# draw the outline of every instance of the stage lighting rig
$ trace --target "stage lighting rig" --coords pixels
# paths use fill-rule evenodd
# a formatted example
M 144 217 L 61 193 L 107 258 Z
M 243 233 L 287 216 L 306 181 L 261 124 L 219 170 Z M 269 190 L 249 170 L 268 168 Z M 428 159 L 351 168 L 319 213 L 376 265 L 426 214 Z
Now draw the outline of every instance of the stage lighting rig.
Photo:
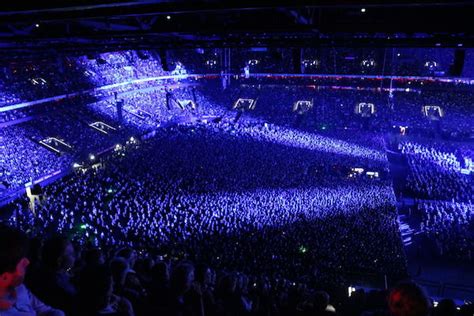
M 213 59 L 209 60 L 206 61 L 206 66 L 210 68 L 214 68 L 217 64 L 217 61 Z
M 431 120 L 439 120 L 444 116 L 444 112 L 442 108 L 440 106 L 432 105 L 427 105 L 422 107 L 422 112 L 424 116 Z
M 355 108 L 355 113 L 358 114 L 363 117 L 368 117 L 372 116 L 375 112 L 376 111 L 375 106 L 373 103 L 369 103 L 361 102 L 362 103 L 358 103 Z
M 361 66 L 364 68 L 374 68 L 376 65 L 376 63 L 374 59 L 364 59 L 363 61 L 362 59 Z
M 293 112 L 297 112 L 297 114 L 301 115 L 309 111 L 313 108 L 313 100 L 299 100 L 295 102 L 293 106 Z
M 437 68 L 438 67 L 438 63 L 435 61 L 426 61 L 424 65 L 424 67 L 430 70 L 433 70 Z
M 234 103 L 233 108 L 233 109 L 242 110 L 254 110 L 256 106 L 256 99 L 252 99 L 240 98 Z
M 195 110 L 197 106 L 193 100 L 180 100 L 182 99 L 178 100 L 179 107 L 183 110 L 187 109 L 194 110 Z
M 117 129 L 103 122 L 97 121 L 99 122 L 96 122 L 89 124 L 90 127 L 106 135 L 116 130 Z
M 40 77 L 36 78 L 29 79 L 29 81 L 34 85 L 47 85 L 47 81 L 44 79 Z
M 49 150 L 57 154 L 59 154 L 63 152 L 65 152 L 72 149 L 72 146 L 65 142 L 64 140 L 53 137 L 49 137 L 39 141 L 40 144 Z
M 256 59 L 252 59 L 248 61 L 248 65 L 251 66 L 257 66 L 260 62 L 260 61 Z
M 305 61 L 304 59 L 302 63 L 305 68 L 315 68 L 319 67 L 320 61 L 316 59 L 306 59 Z

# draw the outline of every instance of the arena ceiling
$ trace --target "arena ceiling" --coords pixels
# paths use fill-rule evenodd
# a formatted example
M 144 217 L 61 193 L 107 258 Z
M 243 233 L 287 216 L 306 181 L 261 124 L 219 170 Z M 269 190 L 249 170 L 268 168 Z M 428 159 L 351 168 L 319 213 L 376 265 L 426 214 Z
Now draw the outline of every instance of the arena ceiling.
M 13 54 L 17 56 L 42 51 L 82 52 L 121 49 L 169 48 L 270 46 L 275 47 L 322 47 L 353 46 L 452 47 L 462 45 L 469 48 L 474 45 L 471 21 L 474 11 L 474 1 L 380 0 L 353 1 L 347 0 L 303 1 L 182 1 L 139 0 L 117 1 L 87 1 L 81 0 L 57 1 L 29 1 L 19 0 L 0 4 L 0 47 L 3 54 Z

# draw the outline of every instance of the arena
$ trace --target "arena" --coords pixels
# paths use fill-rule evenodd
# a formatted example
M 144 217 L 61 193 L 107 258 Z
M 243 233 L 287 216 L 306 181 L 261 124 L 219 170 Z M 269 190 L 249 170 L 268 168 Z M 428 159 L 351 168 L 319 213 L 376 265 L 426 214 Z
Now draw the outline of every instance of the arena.
M 273 4 L 170 1 L 100 1 L 89 5 L 83 0 L 66 4 L 8 4 L 1 10 L 0 136 L 0 315 L 398 315 L 474 315 L 474 268 L 474 39 L 465 26 L 474 10 L 473 3 L 422 1 L 416 5 L 403 1 L 294 3 L 277 1 Z M 451 25 L 437 25 L 441 17 Z

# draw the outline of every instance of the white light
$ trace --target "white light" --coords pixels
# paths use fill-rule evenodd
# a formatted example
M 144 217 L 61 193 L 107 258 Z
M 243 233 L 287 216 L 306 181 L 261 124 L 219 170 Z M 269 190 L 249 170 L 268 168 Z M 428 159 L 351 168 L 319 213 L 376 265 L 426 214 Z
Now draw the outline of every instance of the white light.
M 361 12 L 364 13 L 366 12 L 366 9 L 365 8 L 361 8 Z
M 168 14 L 166 17 L 167 20 L 170 20 L 171 18 L 170 14 L 169 16 Z
M 133 142 L 135 140 L 134 137 L 130 137 L 130 141 Z
M 370 67 L 374 67 L 376 64 L 374 60 L 372 59 L 366 59 L 361 62 L 361 66 L 369 68 Z
M 38 28 L 39 28 L 40 25 L 39 24 L 35 24 L 35 27 Z
M 402 55 L 399 53 L 396 55 L 399 57 Z
M 255 59 L 250 59 L 252 60 L 249 60 L 247 64 L 253 66 L 254 66 L 259 64 L 259 60 Z
M 91 154 L 89 156 L 90 160 L 95 160 L 95 155 Z
M 74 163 L 73 166 L 73 168 L 77 168 L 81 166 L 77 163 Z
M 461 47 L 464 45 L 461 43 L 460 43 L 456 46 Z

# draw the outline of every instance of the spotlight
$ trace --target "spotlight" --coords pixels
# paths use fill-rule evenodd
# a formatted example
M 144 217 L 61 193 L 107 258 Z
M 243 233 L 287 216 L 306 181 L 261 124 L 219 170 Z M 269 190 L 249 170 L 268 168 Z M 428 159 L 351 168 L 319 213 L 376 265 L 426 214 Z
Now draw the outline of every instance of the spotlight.
M 170 20 L 171 18 L 170 14 L 169 16 L 168 14 L 166 17 L 167 20 Z
M 40 25 L 37 23 L 35 25 L 36 28 L 39 28 Z
M 365 8 L 361 8 L 361 12 L 364 13 L 366 12 L 366 9 Z
M 305 60 L 302 62 L 305 67 L 318 67 L 319 63 L 319 61 L 315 59 L 307 59 L 309 60 Z
M 306 253 L 308 250 L 305 246 L 304 247 L 303 245 L 299 247 L 299 252 L 302 254 Z
M 433 61 L 426 61 L 424 65 L 425 67 L 430 69 L 431 70 L 435 69 L 435 67 L 436 69 L 438 65 L 437 62 Z
M 356 291 L 356 289 L 354 287 L 350 286 L 348 288 L 348 296 L 351 297 L 352 293 Z
M 212 67 L 216 65 L 217 63 L 217 61 L 212 59 L 211 60 L 207 60 L 206 63 L 207 66 Z

